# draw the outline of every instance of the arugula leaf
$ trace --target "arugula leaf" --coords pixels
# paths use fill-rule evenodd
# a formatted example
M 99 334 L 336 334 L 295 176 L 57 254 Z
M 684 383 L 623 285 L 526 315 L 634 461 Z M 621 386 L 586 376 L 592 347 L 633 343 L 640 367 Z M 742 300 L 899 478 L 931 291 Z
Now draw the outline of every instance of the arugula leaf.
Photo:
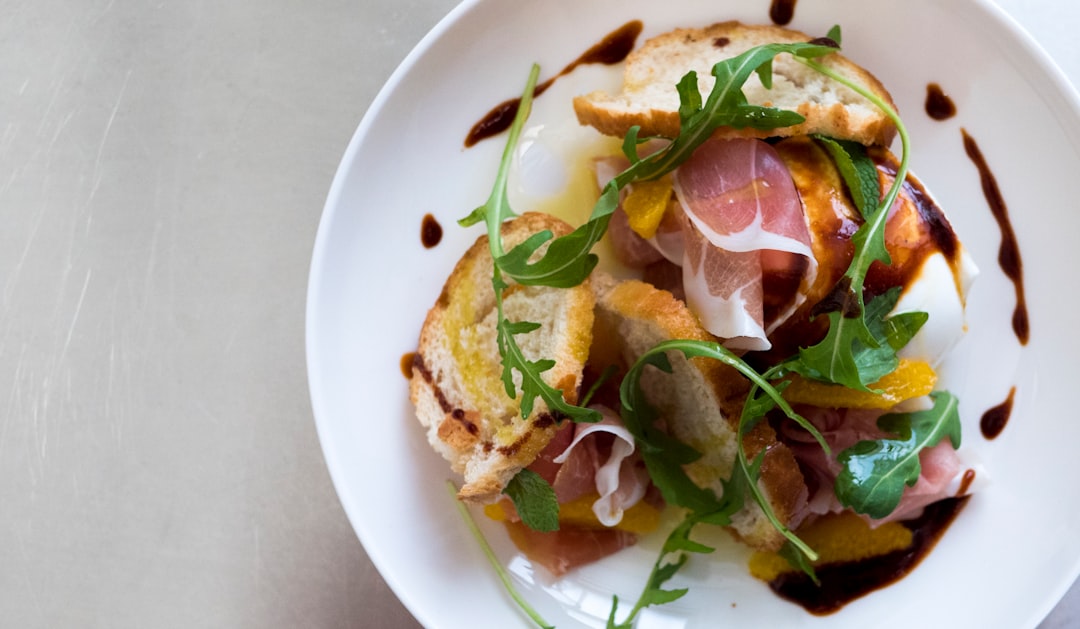
M 794 544 L 790 541 L 786 541 L 777 554 L 785 559 L 790 566 L 799 570 L 810 577 L 814 584 L 820 586 L 820 581 L 817 576 L 812 561 Z
M 831 40 L 835 43 L 837 47 L 840 47 L 842 43 L 841 28 L 839 24 L 836 24 L 831 27 L 826 36 L 827 38 Z
M 765 415 L 775 407 L 780 406 L 787 416 L 797 422 L 812 434 L 825 451 L 830 451 L 822 436 L 813 425 L 794 412 L 780 396 L 780 391 L 770 385 L 763 389 L 756 381 L 745 401 L 738 425 L 738 442 L 736 454 L 736 462 L 730 482 L 740 487 L 751 495 L 773 527 L 785 537 L 788 543 L 792 545 L 810 561 L 816 560 L 819 556 L 779 519 L 758 483 L 761 466 L 764 460 L 765 450 L 760 451 L 754 460 L 750 461 L 744 446 L 744 438 Z
M 515 117 L 508 132 L 507 142 L 504 148 L 491 194 L 485 204 L 475 209 L 468 215 L 458 221 L 459 225 L 466 227 L 485 221 L 493 256 L 496 260 L 503 255 L 503 251 L 500 228 L 503 222 L 517 215 L 510 206 L 507 195 L 507 183 L 509 179 L 513 154 L 526 120 L 531 112 L 534 92 L 540 69 L 538 64 L 533 64 Z
M 547 405 L 550 411 L 560 417 L 567 417 L 576 422 L 592 423 L 601 420 L 601 415 L 598 411 L 571 404 L 566 401 L 561 390 L 556 389 L 543 380 L 542 373 L 554 367 L 556 361 L 549 359 L 530 361 L 514 339 L 515 335 L 531 332 L 539 328 L 540 324 L 533 322 L 512 322 L 504 316 L 502 293 L 507 287 L 496 265 L 493 276 L 497 316 L 496 335 L 497 344 L 503 360 L 502 380 L 507 397 L 516 398 L 517 392 L 512 372 L 517 371 L 521 376 L 521 396 L 519 405 L 521 416 L 527 418 L 532 414 L 536 398 L 541 398 Z
M 862 318 L 872 342 L 866 343 L 860 337 L 853 340 L 848 352 L 824 347 L 820 344 L 811 348 L 800 350 L 799 358 L 783 365 L 788 369 L 809 378 L 827 382 L 835 382 L 835 374 L 829 375 L 819 370 L 818 366 L 825 360 L 845 358 L 850 359 L 850 365 L 844 367 L 853 371 L 862 382 L 873 383 L 895 370 L 899 363 L 896 353 L 908 343 L 928 319 L 928 314 L 924 312 L 906 312 L 887 317 L 896 305 L 902 291 L 901 287 L 894 287 L 870 301 Z M 817 353 L 828 353 L 819 358 Z
M 514 148 L 531 109 L 533 93 L 539 74 L 539 66 L 533 65 L 517 113 L 511 126 L 493 188 L 486 203 L 458 221 L 461 226 L 470 226 L 482 221 L 486 224 L 490 249 L 495 263 L 492 280 L 497 315 L 496 338 L 502 361 L 502 379 L 506 393 L 511 398 L 518 397 L 513 375 L 516 370 L 521 376 L 521 392 L 520 409 L 522 418 L 531 415 L 537 397 L 541 398 L 554 414 L 579 422 L 596 422 L 602 419 L 599 412 L 571 404 L 566 401 L 561 390 L 556 389 L 543 380 L 542 374 L 556 364 L 551 360 L 529 361 L 514 338 L 517 334 L 525 334 L 540 328 L 539 324 L 532 322 L 511 322 L 504 316 L 503 293 L 508 287 L 500 269 L 502 260 L 505 256 L 501 234 L 502 222 L 517 215 L 510 206 L 507 196 L 507 185 Z M 530 247 L 539 247 L 553 236 L 548 230 L 533 235 L 524 242 Z
M 625 619 L 620 624 L 615 622 L 619 602 L 618 597 L 614 597 L 607 623 L 607 629 L 631 629 L 639 612 L 646 607 L 669 603 L 679 599 L 687 593 L 687 588 L 671 589 L 663 589 L 664 584 L 669 581 L 688 560 L 688 553 L 706 554 L 713 552 L 714 548 L 701 544 L 690 539 L 690 533 L 697 524 L 708 521 L 715 524 L 725 525 L 730 523 L 730 512 L 719 512 L 712 514 L 687 514 L 681 523 L 674 528 L 665 541 L 638 600 Z M 674 554 L 673 560 L 668 559 Z
M 559 529 L 559 507 L 555 493 L 552 487 L 537 473 L 527 469 L 521 469 L 511 480 L 503 491 L 512 501 L 523 523 L 534 530 L 541 532 L 551 532 Z
M 651 365 L 667 373 L 671 373 L 671 367 L 663 347 L 659 346 L 641 356 L 625 375 L 620 386 L 620 396 L 622 408 L 620 415 L 625 426 L 631 433 L 640 447 L 640 453 L 653 483 L 661 492 L 666 502 L 699 512 L 713 512 L 720 509 L 720 502 L 712 490 L 700 487 L 687 476 L 683 466 L 700 458 L 700 453 L 656 427 L 657 413 L 649 404 L 639 383 L 644 367 Z
M 825 148 L 832 158 L 851 195 L 856 207 L 865 220 L 871 215 L 876 207 L 881 195 L 880 183 L 876 165 L 868 156 L 864 146 L 856 142 L 835 139 L 819 135 L 812 136 Z
M 935 404 L 930 410 L 883 415 L 878 421 L 879 428 L 897 437 L 860 442 L 840 453 L 838 460 L 843 467 L 835 482 L 835 492 L 842 504 L 873 518 L 882 518 L 891 513 L 899 503 L 905 486 L 913 486 L 921 473 L 919 454 L 924 448 L 936 446 L 944 437 L 948 437 L 955 449 L 960 446 L 961 428 L 957 397 L 945 391 L 930 394 Z
M 668 373 L 672 371 L 667 355 L 669 351 L 680 351 L 686 358 L 705 357 L 722 362 L 736 369 L 750 380 L 770 400 L 768 410 L 775 406 L 816 436 L 823 447 L 828 447 L 812 425 L 796 413 L 768 380 L 728 349 L 715 342 L 684 339 L 675 339 L 659 343 L 640 356 L 624 377 L 620 387 L 621 414 L 624 424 L 641 446 L 641 453 L 653 482 L 662 493 L 666 501 L 700 514 L 708 514 L 724 510 L 724 506 L 711 489 L 701 488 L 688 477 L 683 466 L 700 458 L 700 453 L 655 426 L 657 414 L 647 401 L 640 385 L 641 376 L 648 365 Z M 749 406 L 751 415 L 764 406 Z M 755 421 L 763 416 L 762 412 L 749 421 Z M 758 491 L 754 497 L 764 500 Z M 752 491 L 755 483 L 750 483 Z
M 886 318 L 898 302 L 902 289 L 898 286 L 872 299 L 867 308 L 866 314 L 867 326 L 876 342 L 876 346 L 866 346 L 856 343 L 854 350 L 855 362 L 864 381 L 875 382 L 895 370 L 899 363 L 896 353 L 909 342 L 928 319 L 929 315 L 924 312 L 914 312 L 898 313 L 890 317 Z

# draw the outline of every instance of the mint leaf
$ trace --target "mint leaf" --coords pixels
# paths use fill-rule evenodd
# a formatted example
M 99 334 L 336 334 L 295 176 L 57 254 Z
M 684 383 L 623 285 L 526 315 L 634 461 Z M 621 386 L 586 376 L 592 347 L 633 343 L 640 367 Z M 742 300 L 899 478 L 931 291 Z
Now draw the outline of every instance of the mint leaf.
M 510 497 L 523 523 L 535 530 L 541 532 L 551 532 L 559 529 L 559 507 L 555 493 L 551 486 L 537 473 L 527 469 L 521 469 L 511 480 L 507 485 L 503 493 Z
M 930 393 L 935 405 L 929 410 L 910 413 L 883 415 L 878 421 L 879 428 L 897 436 L 890 438 L 860 442 L 840 453 L 838 460 L 843 467 L 835 482 L 835 492 L 842 504 L 876 519 L 882 518 L 892 513 L 900 502 L 904 489 L 915 484 L 921 472 L 919 454 L 924 448 L 936 446 L 943 438 L 948 437 L 954 448 L 959 448 L 961 428 L 957 397 L 945 391 Z
M 837 167 L 838 171 L 847 187 L 856 207 L 865 220 L 874 212 L 880 198 L 881 190 L 877 167 L 867 154 L 864 146 L 855 142 L 835 139 L 819 135 L 814 137 L 829 153 Z

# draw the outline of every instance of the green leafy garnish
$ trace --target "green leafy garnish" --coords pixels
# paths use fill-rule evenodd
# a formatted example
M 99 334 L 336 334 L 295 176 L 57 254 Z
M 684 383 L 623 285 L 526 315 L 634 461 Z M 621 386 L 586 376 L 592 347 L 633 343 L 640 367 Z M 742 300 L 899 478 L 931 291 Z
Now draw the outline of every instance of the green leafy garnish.
M 554 625 L 547 622 L 540 615 L 524 598 L 516 589 L 510 576 L 484 537 L 465 504 L 456 497 L 457 489 L 452 482 L 447 481 L 447 487 L 460 515 L 465 522 L 472 535 L 477 542 L 488 561 L 495 571 L 500 581 L 512 599 L 525 614 L 541 629 L 555 629 Z
M 864 146 L 856 142 L 835 139 L 815 134 L 814 138 L 826 149 L 832 158 L 842 178 L 848 189 L 854 203 L 864 220 L 871 216 L 876 208 L 881 195 L 881 188 L 877 168 L 873 161 L 867 154 Z
M 559 505 L 553 489 L 539 474 L 528 469 L 521 469 L 510 481 L 503 492 L 511 499 L 518 514 L 525 525 L 534 530 L 541 532 L 551 532 L 559 529 Z
M 947 392 L 930 393 L 934 403 L 931 409 L 919 412 L 887 414 L 878 419 L 878 427 L 897 437 L 860 442 L 840 453 L 838 460 L 843 467 L 836 480 L 835 491 L 842 504 L 873 518 L 882 518 L 893 512 L 899 503 L 905 487 L 915 485 L 921 473 L 919 454 L 923 449 L 937 445 L 944 437 L 948 437 L 955 449 L 960 446 L 961 428 L 957 397 Z
M 811 559 L 796 545 L 787 540 L 778 552 L 778 554 L 787 561 L 790 566 L 799 570 L 811 578 L 816 585 L 821 585 L 817 576 Z
M 895 308 L 901 293 L 901 287 L 897 286 L 872 299 L 866 308 L 863 319 L 873 343 L 866 343 L 859 339 L 854 340 L 850 348 L 850 361 L 864 382 L 873 383 L 895 370 L 899 363 L 897 352 L 909 342 L 928 319 L 927 313 L 916 311 L 887 316 Z M 827 382 L 834 382 L 831 377 L 815 368 L 815 360 L 805 361 L 805 356 L 826 351 L 821 344 L 801 352 L 797 359 L 783 363 L 783 367 L 806 377 Z
M 700 454 L 682 442 L 655 427 L 656 414 L 647 402 L 639 384 L 642 372 L 650 365 L 670 374 L 671 368 L 666 352 L 680 351 L 686 358 L 705 357 L 716 360 L 736 369 L 751 381 L 753 387 L 745 402 L 738 429 L 738 455 L 732 476 L 725 484 L 725 493 L 734 489 L 738 500 L 733 512 L 743 508 L 742 495 L 749 495 L 756 501 L 772 524 L 792 543 L 811 558 L 816 558 L 816 553 L 800 540 L 778 519 L 757 483 L 763 454 L 751 462 L 743 446 L 743 439 L 766 413 L 777 408 L 813 435 L 827 452 L 828 447 L 820 433 L 785 401 L 779 389 L 728 349 L 715 342 L 679 339 L 660 343 L 642 355 L 625 376 L 620 391 L 624 424 L 640 444 L 642 457 L 653 481 L 668 503 L 683 507 L 698 515 L 713 514 L 732 508 L 733 496 L 725 495 L 723 503 L 711 489 L 699 487 L 686 473 L 682 466 L 698 459 Z
M 719 361 L 737 370 L 750 380 L 763 394 L 761 398 L 748 397 L 747 404 L 750 415 L 763 408 L 764 400 L 768 400 L 768 408 L 779 407 L 787 416 L 812 433 L 827 450 L 824 440 L 813 426 L 793 410 L 776 387 L 734 353 L 716 342 L 685 339 L 675 339 L 660 343 L 641 355 L 624 377 L 620 389 L 623 423 L 640 444 L 642 457 L 653 481 L 668 503 L 683 507 L 700 514 L 714 513 L 721 510 L 721 503 L 712 490 L 700 487 L 687 476 L 683 466 L 700 458 L 700 453 L 655 426 L 657 414 L 647 401 L 639 383 L 645 367 L 652 366 L 671 374 L 671 366 L 666 352 L 679 351 L 687 358 L 704 357 Z M 747 420 L 745 430 L 740 429 L 740 438 L 752 428 L 752 420 Z M 764 416 L 762 411 L 755 419 Z
M 669 534 L 653 567 L 645 585 L 634 606 L 622 622 L 616 622 L 619 600 L 617 596 L 613 598 L 612 606 L 607 621 L 606 629 L 631 629 L 639 612 L 649 606 L 666 604 L 679 599 L 689 591 L 685 588 L 667 589 L 663 587 L 689 559 L 687 553 L 708 554 L 716 549 L 691 540 L 689 536 L 693 528 L 707 518 L 690 514 Z M 708 516 L 711 523 L 723 525 L 730 523 L 730 513 L 722 512 Z

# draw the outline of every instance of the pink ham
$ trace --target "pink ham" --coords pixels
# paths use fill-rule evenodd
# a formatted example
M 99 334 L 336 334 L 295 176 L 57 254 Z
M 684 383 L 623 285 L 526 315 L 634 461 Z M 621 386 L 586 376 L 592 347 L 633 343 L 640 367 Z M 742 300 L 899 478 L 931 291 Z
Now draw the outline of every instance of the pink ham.
M 751 350 L 762 350 L 770 348 L 764 314 L 762 280 L 767 265 L 790 266 L 786 256 L 773 254 L 763 256 L 762 252 L 779 252 L 804 257 L 808 263 L 802 286 L 812 285 L 816 266 L 810 246 L 810 237 L 799 196 L 786 166 L 774 149 L 765 142 L 749 139 L 713 140 L 706 141 L 675 173 L 674 184 L 676 195 L 687 218 L 685 255 L 682 264 L 688 305 L 710 332 L 727 340 L 730 347 Z M 769 327 L 775 327 L 790 315 L 802 302 L 797 296 Z
M 558 531 L 543 533 L 532 530 L 520 522 L 507 522 L 506 527 L 514 544 L 534 562 L 544 567 L 556 578 L 561 577 L 574 568 L 597 561 L 636 543 L 638 535 L 618 529 L 604 529 L 573 527 L 563 527 Z
M 650 480 L 642 462 L 636 454 L 633 437 L 613 412 L 604 407 L 596 406 L 603 416 L 603 420 L 595 424 L 565 423 L 529 468 L 553 485 L 559 504 L 565 504 L 589 494 L 600 494 L 593 506 L 593 512 L 604 527 L 612 527 L 620 522 L 624 511 L 643 499 L 652 502 L 655 497 L 649 497 Z M 635 543 L 638 536 L 624 530 L 563 523 L 556 532 L 537 532 L 522 524 L 510 500 L 505 497 L 502 503 L 507 529 L 515 545 L 531 559 L 558 577 L 577 567 L 603 558 Z
M 616 258 L 623 264 L 631 268 L 642 269 L 649 265 L 664 259 L 660 251 L 651 244 L 649 240 L 644 239 L 631 229 L 628 218 L 621 206 L 614 211 L 609 222 L 608 231 Z
M 659 260 L 653 248 L 667 260 L 682 267 L 682 288 L 688 305 L 708 331 L 728 341 L 724 344 L 736 349 L 763 350 L 771 347 L 766 335 L 788 318 L 802 302 L 816 275 L 816 263 L 810 247 L 810 236 L 799 196 L 785 164 L 771 146 L 759 140 L 711 140 L 705 143 L 674 174 L 674 189 L 678 202 L 669 207 L 656 235 L 647 241 L 630 230 L 621 207 L 613 216 L 608 230 L 617 256 L 626 265 L 643 269 Z M 621 158 L 607 158 L 596 162 L 597 179 L 601 186 L 628 164 Z M 768 279 L 794 277 L 796 287 L 779 295 L 765 294 Z
M 594 407 L 603 414 L 603 420 L 597 423 L 577 425 L 573 441 L 554 461 L 563 465 L 552 484 L 560 503 L 566 503 L 594 491 L 600 496 L 591 507 L 598 520 L 605 526 L 614 526 L 621 521 L 624 511 L 636 504 L 644 497 L 650 482 L 649 476 L 635 453 L 635 439 L 611 410 L 604 407 Z
M 594 406 L 603 416 L 603 420 L 594 424 L 576 424 L 567 422 L 529 467 L 552 485 L 559 504 L 566 504 L 589 494 L 598 494 L 599 498 L 593 503 L 593 512 L 604 526 L 614 526 L 620 522 L 624 511 L 643 499 L 650 485 L 650 479 L 639 456 L 635 456 L 635 443 L 633 437 L 615 413 L 603 406 Z M 512 520 L 518 518 L 508 498 L 502 507 Z
M 816 426 L 831 448 L 834 457 L 829 457 L 806 431 L 786 422 L 780 432 L 781 439 L 791 448 L 802 468 L 811 493 L 808 505 L 809 513 L 818 515 L 841 512 L 844 508 L 833 491 L 834 481 L 842 468 L 835 457 L 842 451 L 860 441 L 878 439 L 888 436 L 876 424 L 880 411 L 802 407 L 799 412 Z M 926 506 L 941 499 L 954 496 L 966 470 L 951 443 L 946 439 L 936 446 L 923 450 L 920 454 L 921 474 L 915 485 L 906 488 L 899 504 L 889 516 L 876 520 L 864 516 L 873 527 L 888 522 L 917 517 Z

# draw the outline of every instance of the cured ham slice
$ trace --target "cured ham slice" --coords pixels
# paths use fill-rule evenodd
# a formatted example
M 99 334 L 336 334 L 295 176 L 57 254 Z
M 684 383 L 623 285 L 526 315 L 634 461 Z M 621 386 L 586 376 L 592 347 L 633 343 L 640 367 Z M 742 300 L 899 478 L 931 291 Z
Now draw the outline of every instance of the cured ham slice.
M 595 522 L 561 521 L 559 531 L 537 532 L 522 523 L 510 499 L 504 498 L 500 504 L 501 516 L 516 546 L 530 558 L 557 577 L 576 567 L 601 559 L 635 543 L 638 537 L 635 533 L 616 526 L 623 520 L 624 512 L 640 502 L 654 502 L 649 496 L 650 479 L 635 449 L 634 439 L 614 412 L 604 406 L 593 406 L 603 415 L 602 421 L 594 424 L 566 423 L 529 467 L 552 485 L 560 506 L 597 495 L 591 506 Z
M 599 560 L 636 543 L 638 535 L 618 529 L 601 529 L 574 527 L 564 527 L 557 531 L 545 533 L 536 532 L 520 522 L 507 522 L 506 526 L 512 541 L 520 549 L 533 561 L 544 567 L 556 578 L 561 577 L 574 568 Z
M 805 258 L 803 284 L 811 285 L 816 268 L 800 198 L 785 164 L 766 142 L 748 139 L 724 140 L 712 139 L 703 144 L 675 173 L 674 187 L 679 204 L 687 219 L 684 230 L 685 254 L 682 263 L 688 305 L 711 333 L 728 340 L 727 345 L 737 349 L 764 350 L 769 348 L 764 310 L 763 278 L 768 266 L 779 266 L 786 270 L 791 265 L 784 253 Z M 789 304 L 768 327 L 778 325 L 802 303 L 797 293 Z
M 808 503 L 809 513 L 819 515 L 844 511 L 843 507 L 833 491 L 834 481 L 842 468 L 835 455 L 860 441 L 878 439 L 889 436 L 878 428 L 876 423 L 882 412 L 850 409 L 824 409 L 806 406 L 799 411 L 817 427 L 832 450 L 833 457 L 829 457 L 809 434 L 800 428 L 786 425 L 781 431 L 782 440 L 792 449 L 803 470 L 811 493 Z M 921 473 L 915 485 L 905 488 L 901 501 L 891 514 L 881 519 L 874 519 L 864 516 L 872 526 L 917 517 L 928 504 L 957 495 L 957 488 L 966 486 L 961 480 L 968 471 L 950 442 L 946 439 L 935 446 L 924 450 L 919 454 Z
M 636 457 L 632 457 L 635 451 L 634 438 L 612 411 L 604 407 L 596 407 L 603 414 L 603 421 L 593 424 L 577 426 L 573 441 L 553 462 L 563 464 L 552 486 L 561 505 L 593 491 L 600 495 L 591 508 L 600 523 L 606 526 L 614 526 L 622 520 L 624 511 L 636 504 L 644 497 L 650 481 L 647 472 Z
M 757 251 L 741 252 L 726 250 L 712 245 L 694 225 L 688 224 L 684 230 L 685 256 L 682 264 L 683 282 L 687 305 L 709 332 L 727 340 L 726 345 L 737 349 L 764 350 L 770 347 L 764 327 L 763 288 L 760 256 Z
M 675 172 L 675 188 L 680 204 L 693 223 L 711 243 L 728 251 L 747 252 L 767 249 L 811 256 L 809 232 L 804 220 L 797 191 L 786 166 L 774 149 L 763 141 L 749 139 L 723 140 L 712 139 L 704 144 Z
M 725 344 L 735 349 L 764 350 L 771 346 L 766 336 L 803 304 L 808 287 L 813 284 L 817 266 L 801 201 L 787 167 L 772 146 L 759 140 L 713 140 L 704 143 L 675 173 L 673 180 L 673 199 L 654 236 L 646 240 L 628 227 L 626 215 L 621 208 L 613 215 L 609 231 L 616 255 L 626 265 L 643 269 L 662 258 L 682 267 L 682 290 L 688 305 L 709 332 L 726 340 Z M 620 158 L 607 158 L 596 163 L 598 183 L 603 185 L 627 164 Z
M 650 479 L 639 457 L 635 455 L 635 443 L 633 437 L 614 412 L 604 406 L 593 406 L 603 414 L 602 421 L 592 424 L 567 424 L 557 432 L 554 438 L 529 467 L 552 486 L 559 504 L 567 504 L 587 495 L 594 494 L 599 496 L 592 508 L 597 520 L 604 526 L 613 527 L 621 521 L 624 512 L 644 498 L 650 485 Z M 512 519 L 516 519 L 512 504 L 507 499 L 502 507 Z

